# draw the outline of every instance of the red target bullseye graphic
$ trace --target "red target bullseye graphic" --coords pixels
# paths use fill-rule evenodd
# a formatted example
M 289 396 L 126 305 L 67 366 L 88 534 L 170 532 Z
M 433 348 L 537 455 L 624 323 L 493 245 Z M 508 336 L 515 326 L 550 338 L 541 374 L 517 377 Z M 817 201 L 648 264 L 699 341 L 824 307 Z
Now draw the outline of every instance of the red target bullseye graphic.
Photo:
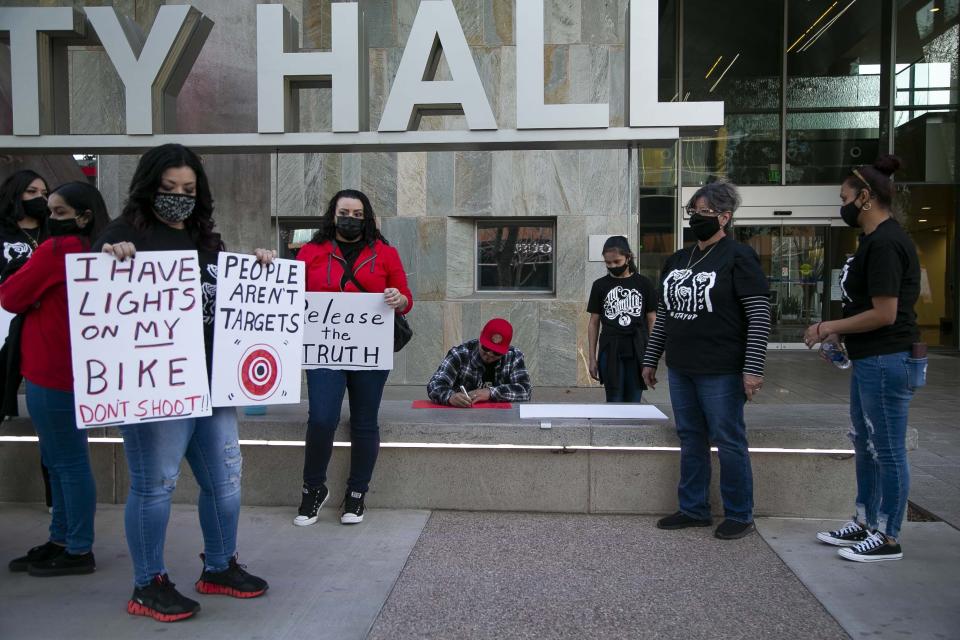
M 245 395 L 254 400 L 263 400 L 270 397 L 279 386 L 281 378 L 281 370 L 280 359 L 274 349 L 267 345 L 253 345 L 241 357 L 238 371 L 240 386 Z

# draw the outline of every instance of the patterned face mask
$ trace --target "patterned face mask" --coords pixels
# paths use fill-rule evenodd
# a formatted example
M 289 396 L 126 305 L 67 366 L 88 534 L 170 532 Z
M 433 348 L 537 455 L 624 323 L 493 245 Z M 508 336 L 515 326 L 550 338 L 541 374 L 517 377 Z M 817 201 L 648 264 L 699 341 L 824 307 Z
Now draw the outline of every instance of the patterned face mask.
M 182 222 L 188 218 L 192 213 L 195 207 L 196 197 L 187 194 L 157 193 L 154 199 L 153 207 L 158 218 L 165 222 L 170 224 Z

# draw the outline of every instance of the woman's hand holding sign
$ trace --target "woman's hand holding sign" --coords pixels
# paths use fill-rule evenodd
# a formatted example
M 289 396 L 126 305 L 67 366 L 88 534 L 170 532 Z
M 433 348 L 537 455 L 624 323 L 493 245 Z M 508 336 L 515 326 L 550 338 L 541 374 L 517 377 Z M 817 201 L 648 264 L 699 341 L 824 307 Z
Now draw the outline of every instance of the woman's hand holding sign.
M 253 254 L 258 262 L 265 265 L 272 263 L 276 256 L 276 251 L 271 249 L 256 248 Z
M 396 310 L 406 308 L 408 305 L 408 299 L 395 288 L 386 288 L 384 291 L 384 299 L 387 305 Z
M 121 262 L 128 258 L 134 257 L 136 253 L 136 246 L 131 242 L 122 241 L 113 244 L 107 243 L 103 244 L 102 252 L 112 255 Z

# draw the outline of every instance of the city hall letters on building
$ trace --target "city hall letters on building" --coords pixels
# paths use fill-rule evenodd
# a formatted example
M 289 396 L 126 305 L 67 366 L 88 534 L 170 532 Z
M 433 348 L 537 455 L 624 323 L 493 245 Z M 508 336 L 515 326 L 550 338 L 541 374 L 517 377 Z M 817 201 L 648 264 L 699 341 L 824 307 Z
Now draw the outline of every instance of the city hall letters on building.
M 215 24 L 190 4 L 161 6 L 148 34 L 113 7 L 0 7 L 0 37 L 9 38 L 12 75 L 13 135 L 0 135 L 0 151 L 42 152 L 74 149 L 92 153 L 133 152 L 172 140 L 206 151 L 358 151 L 612 147 L 648 140 L 668 140 L 680 137 L 680 129 L 715 127 L 723 125 L 723 102 L 660 102 L 658 96 L 658 0 L 632 0 L 628 7 L 626 71 L 623 77 L 626 127 L 611 127 L 609 103 L 547 104 L 544 95 L 544 0 L 515 0 L 516 129 L 502 129 L 497 123 L 452 0 L 421 1 L 379 122 L 368 122 L 367 54 L 363 16 L 357 3 L 334 3 L 331 7 L 331 49 L 300 50 L 297 22 L 282 4 L 257 4 L 256 51 L 257 132 L 176 134 L 176 99 Z M 124 86 L 125 135 L 72 135 L 69 126 L 67 46 L 77 44 L 102 45 Z M 331 88 L 331 131 L 298 132 L 297 91 L 304 86 Z M 463 114 L 468 128 L 463 131 L 418 131 L 421 116 L 435 114 Z M 434 80 L 441 53 L 449 69 L 449 80 Z

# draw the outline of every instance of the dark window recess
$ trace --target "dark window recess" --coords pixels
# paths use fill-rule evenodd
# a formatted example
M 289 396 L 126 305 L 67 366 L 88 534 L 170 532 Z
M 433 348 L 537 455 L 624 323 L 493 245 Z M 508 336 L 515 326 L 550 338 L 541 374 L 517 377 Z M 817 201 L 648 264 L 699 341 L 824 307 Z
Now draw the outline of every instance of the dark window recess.
M 314 218 L 307 219 L 278 219 L 279 246 L 278 257 L 288 259 L 295 259 L 300 248 L 311 239 L 318 229 L 318 220 Z
M 517 220 L 477 221 L 477 291 L 504 291 L 553 292 L 555 279 L 555 221 L 531 220 Z

